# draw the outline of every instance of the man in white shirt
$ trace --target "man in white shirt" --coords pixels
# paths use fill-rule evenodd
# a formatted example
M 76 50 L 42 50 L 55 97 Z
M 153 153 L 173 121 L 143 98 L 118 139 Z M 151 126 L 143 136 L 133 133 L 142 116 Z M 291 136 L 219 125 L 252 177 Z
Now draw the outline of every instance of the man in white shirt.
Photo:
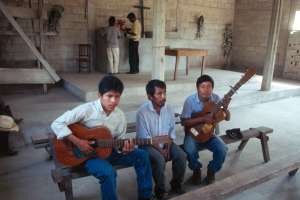
M 105 76 L 100 82 L 98 87 L 99 93 L 99 98 L 95 101 L 86 103 L 78 106 L 71 110 L 66 112 L 54 121 L 51 125 L 51 127 L 58 139 L 66 139 L 70 141 L 84 153 L 89 153 L 93 151 L 93 147 L 91 147 L 89 141 L 81 139 L 72 134 L 72 132 L 68 127 L 68 125 L 79 122 L 89 128 L 100 126 L 106 126 L 111 132 L 114 138 L 119 138 L 126 133 L 126 121 L 124 113 L 117 107 L 120 101 L 120 98 L 124 88 L 123 83 L 116 76 Z M 130 140 L 125 142 L 124 146 L 121 150 L 121 152 L 114 149 L 111 155 L 107 159 L 91 158 L 84 163 L 85 170 L 90 174 L 96 177 L 101 185 L 102 196 L 102 200 L 118 200 L 116 186 L 116 172 L 112 165 L 119 165 L 134 166 L 137 175 L 138 195 L 139 200 L 151 199 L 152 193 L 152 176 L 150 163 L 148 153 L 142 150 L 134 148 L 134 144 Z
M 173 110 L 169 106 L 165 104 L 166 100 L 166 86 L 164 82 L 160 80 L 152 80 L 147 83 L 146 89 L 147 95 L 149 100 L 140 107 L 137 113 L 137 138 L 151 138 L 156 136 L 160 136 L 167 135 L 174 141 L 176 137 L 175 128 L 175 118 Z M 165 178 L 164 172 L 166 164 L 166 158 L 161 154 L 159 150 L 151 145 L 145 145 L 140 147 L 145 150 L 149 153 L 151 164 L 153 177 L 155 182 L 155 189 L 154 189 L 157 200 L 162 200 L 166 199 Z M 186 154 L 176 143 L 172 142 L 170 146 L 169 153 L 170 160 L 172 160 L 172 169 L 173 175 L 172 179 L 170 183 L 171 187 L 171 193 L 181 194 L 185 193 L 181 186 L 183 181 L 186 167 Z
M 114 16 L 111 16 L 109 19 L 109 26 L 104 29 L 103 35 L 104 35 L 106 39 L 107 47 L 106 52 L 107 50 L 107 56 L 109 63 L 110 68 L 109 72 L 113 74 L 115 74 L 119 72 L 118 70 L 119 64 L 119 57 L 120 53 L 119 48 L 119 39 L 121 38 L 121 34 L 119 29 L 115 24 L 116 20 Z

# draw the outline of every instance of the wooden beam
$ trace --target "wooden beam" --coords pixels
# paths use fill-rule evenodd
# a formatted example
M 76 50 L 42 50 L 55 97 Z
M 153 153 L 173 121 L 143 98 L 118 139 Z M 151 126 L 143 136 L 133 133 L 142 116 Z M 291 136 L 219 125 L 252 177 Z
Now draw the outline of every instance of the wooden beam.
M 32 42 L 24 32 L 23 30 L 16 21 L 11 14 L 7 11 L 6 6 L 2 3 L 4 2 L 0 1 L 0 9 L 19 34 L 20 34 L 21 38 L 22 38 L 33 53 L 36 58 L 41 62 L 45 69 L 53 79 L 56 82 L 60 80 L 60 78 L 56 73 L 55 71 L 50 65 L 43 57 L 40 53 L 36 48 Z
M 0 84 L 51 84 L 55 83 L 46 70 L 42 69 L 32 68 L 23 69 L 25 68 L 0 68 Z
M 277 177 L 281 175 L 288 175 L 292 176 L 300 166 L 299 152 L 293 155 L 288 155 L 284 158 L 280 159 L 276 161 L 271 161 L 267 163 L 233 175 L 226 178 L 222 180 L 218 180 L 213 184 L 206 186 L 200 188 L 176 197 L 171 200 L 193 200 L 197 199 L 206 200 L 214 200 L 223 199 L 231 195 L 245 190 L 255 186 L 263 183 L 273 178 Z
M 22 7 L 6 6 L 7 11 L 14 17 L 25 19 L 37 19 L 39 18 L 38 14 L 38 10 L 37 9 Z M 48 13 L 46 12 L 43 13 L 45 14 L 41 17 L 44 19 L 47 19 L 47 15 L 44 13 Z
M 15 31 L 0 31 L 0 35 L 6 36 L 4 35 L 11 36 L 19 35 L 19 33 Z M 41 34 L 44 36 L 57 36 L 57 32 L 45 32 Z M 37 32 L 33 32 L 35 33 L 27 33 L 27 36 L 36 36 L 40 34 Z

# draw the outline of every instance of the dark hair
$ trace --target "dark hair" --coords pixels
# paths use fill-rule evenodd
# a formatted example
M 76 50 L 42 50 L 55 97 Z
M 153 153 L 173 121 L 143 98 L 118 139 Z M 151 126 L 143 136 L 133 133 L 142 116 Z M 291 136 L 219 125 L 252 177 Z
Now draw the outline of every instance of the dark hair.
M 128 14 L 127 17 L 128 19 L 132 18 L 136 18 L 135 14 L 132 12 Z
M 121 80 L 118 78 L 114 76 L 110 75 L 103 77 L 101 81 L 99 82 L 98 87 L 98 92 L 102 95 L 106 93 L 106 92 L 113 91 L 117 92 L 121 94 L 122 94 L 124 87 L 124 86 Z
M 153 96 L 155 92 L 155 87 L 161 88 L 162 89 L 166 89 L 166 85 L 165 82 L 162 81 L 157 79 L 152 79 L 154 80 L 149 81 L 146 86 L 146 93 L 149 95 Z
M 110 16 L 108 21 L 110 26 L 114 26 L 115 24 L 116 19 L 115 18 L 114 16 Z
M 196 84 L 197 88 L 198 88 L 201 83 L 206 82 L 211 82 L 212 86 L 213 89 L 214 87 L 214 81 L 211 76 L 204 74 L 206 75 L 201 75 L 197 80 Z

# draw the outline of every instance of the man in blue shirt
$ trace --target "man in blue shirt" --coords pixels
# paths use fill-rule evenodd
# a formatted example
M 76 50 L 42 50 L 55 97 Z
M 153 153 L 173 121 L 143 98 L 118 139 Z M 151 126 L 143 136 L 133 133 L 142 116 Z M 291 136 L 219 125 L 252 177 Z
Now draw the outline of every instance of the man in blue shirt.
M 204 108 L 204 103 L 210 101 L 216 103 L 220 101 L 219 96 L 213 93 L 214 81 L 210 76 L 206 75 L 201 75 L 197 80 L 196 86 L 197 88 L 197 92 L 187 98 L 185 101 L 181 116 L 182 124 L 185 128 L 184 148 L 187 155 L 188 160 L 189 164 L 188 165 L 191 170 L 193 170 L 193 174 L 190 180 L 196 185 L 201 183 L 201 172 L 202 164 L 198 161 L 199 156 L 198 151 L 201 149 L 205 148 L 213 153 L 213 160 L 209 162 L 207 169 L 207 175 L 205 179 L 205 184 L 210 184 L 214 182 L 215 178 L 215 173 L 219 171 L 222 167 L 228 149 L 224 142 L 217 136 L 215 135 L 206 142 L 201 142 L 197 141 L 191 136 L 190 129 L 192 127 L 199 124 L 212 124 L 214 120 L 210 114 L 207 114 L 201 117 L 194 118 L 191 116 L 195 113 L 202 112 Z M 230 99 L 224 99 L 224 105 L 223 109 L 225 117 L 225 120 L 230 120 L 230 114 L 227 109 Z
M 168 135 L 173 141 L 176 137 L 175 130 L 175 118 L 173 110 L 165 104 L 166 100 L 166 85 L 163 81 L 157 80 L 152 80 L 147 83 L 146 89 L 147 95 L 149 100 L 140 107 L 137 113 L 136 126 L 137 124 L 137 138 L 151 138 L 157 136 Z M 160 200 L 165 199 L 166 195 L 165 184 L 165 177 L 164 173 L 166 162 L 165 158 L 158 149 L 150 145 L 146 145 L 141 147 L 149 153 L 152 168 L 152 172 L 155 183 L 155 193 L 156 197 Z M 170 160 L 172 160 L 172 169 L 173 175 L 172 179 L 170 183 L 171 187 L 171 192 L 179 194 L 183 194 L 184 192 L 181 186 L 183 180 L 186 167 L 186 155 L 182 149 L 176 144 L 172 142 L 169 150 Z

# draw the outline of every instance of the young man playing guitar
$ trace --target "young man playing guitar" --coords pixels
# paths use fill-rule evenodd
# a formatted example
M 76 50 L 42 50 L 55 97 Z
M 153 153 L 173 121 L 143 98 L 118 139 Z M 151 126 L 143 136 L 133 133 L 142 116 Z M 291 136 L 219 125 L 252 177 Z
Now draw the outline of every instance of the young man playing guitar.
M 78 106 L 71 110 L 66 112 L 54 121 L 51 126 L 58 139 L 65 139 L 71 142 L 78 147 L 81 152 L 88 154 L 94 151 L 90 141 L 81 139 L 74 135 L 68 126 L 75 123 L 80 123 L 89 128 L 100 126 L 104 126 L 108 128 L 112 134 L 114 138 L 120 138 L 120 136 L 126 133 L 126 122 L 124 113 L 117 107 L 120 101 L 120 98 L 124 88 L 123 83 L 117 77 L 111 76 L 105 76 L 100 82 L 98 87 L 99 93 L 99 98 L 95 101 L 89 102 L 82 105 Z M 137 175 L 138 195 L 139 200 L 151 199 L 152 195 L 152 178 L 151 167 L 148 154 L 143 150 L 134 148 L 134 143 L 130 140 L 125 142 L 123 148 L 119 150 L 113 149 L 112 153 L 107 159 L 101 159 L 95 156 L 85 162 L 84 165 L 85 170 L 90 174 L 96 177 L 101 185 L 102 196 L 102 200 L 117 200 L 116 179 L 116 172 L 112 165 L 119 165 L 134 166 Z
M 182 149 L 177 145 L 173 141 L 176 137 L 175 130 L 175 118 L 173 110 L 165 104 L 166 100 L 166 85 L 163 81 L 157 80 L 150 80 L 146 86 L 146 90 L 149 101 L 145 102 L 139 109 L 137 113 L 136 126 L 137 124 L 137 138 L 152 138 L 158 136 L 168 135 L 173 140 L 166 146 L 161 146 L 145 145 L 141 147 L 149 153 L 152 168 L 152 172 L 155 183 L 155 194 L 157 199 L 161 200 L 166 198 L 165 181 L 165 177 L 164 172 L 167 160 L 172 160 L 172 165 L 173 177 L 170 183 L 172 192 L 179 194 L 184 193 L 181 186 L 184 177 L 186 166 L 186 155 Z
M 197 80 L 196 84 L 197 92 L 190 96 L 186 99 L 184 104 L 181 116 L 182 125 L 185 127 L 185 131 L 184 148 L 187 155 L 188 160 L 189 164 L 188 165 L 191 170 L 193 170 L 193 174 L 190 180 L 196 185 L 201 183 L 201 172 L 202 164 L 198 161 L 199 156 L 198 151 L 201 149 L 205 148 L 213 153 L 213 160 L 209 162 L 207 169 L 207 175 L 205 179 L 205 184 L 210 184 L 214 182 L 215 178 L 215 173 L 219 171 L 221 168 L 225 159 L 227 151 L 227 147 L 223 141 L 217 136 L 213 134 L 208 140 L 204 142 L 200 142 L 196 140 L 193 134 L 193 127 L 197 125 L 210 124 L 214 124 L 214 116 L 209 112 L 199 117 L 193 117 L 195 113 L 201 113 L 205 108 L 206 103 L 211 102 L 216 104 L 220 101 L 220 97 L 213 93 L 214 81 L 210 76 L 206 75 L 201 75 Z M 229 120 L 230 116 L 229 112 L 227 109 L 230 99 L 224 99 L 222 110 L 222 112 L 225 116 L 225 120 Z

